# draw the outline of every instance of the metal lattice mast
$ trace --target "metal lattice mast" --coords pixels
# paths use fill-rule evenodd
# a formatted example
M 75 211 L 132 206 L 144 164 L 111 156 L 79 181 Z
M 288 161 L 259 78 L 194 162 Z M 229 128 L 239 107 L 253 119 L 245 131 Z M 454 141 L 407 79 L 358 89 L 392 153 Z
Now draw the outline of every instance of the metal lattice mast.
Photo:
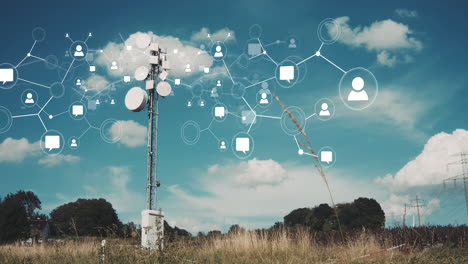
M 418 220 L 418 226 L 422 226 L 421 225 L 420 208 L 425 206 L 424 204 L 420 204 L 421 199 L 420 199 L 417 194 L 416 197 L 414 201 L 416 202 L 416 204 L 410 207 L 412 207 L 417 208 Z
M 456 186 L 456 180 L 462 180 L 464 185 L 465 198 L 467 215 L 468 215 L 468 153 L 461 153 L 456 156 L 460 156 L 460 160 L 459 161 L 447 164 L 447 170 L 448 172 L 449 168 L 450 165 L 461 164 L 462 174 L 447 178 L 443 180 L 444 186 L 445 188 L 445 182 L 448 181 L 453 181 Z
M 159 49 L 156 51 L 152 50 L 150 53 L 151 56 L 156 56 L 159 58 L 158 64 L 150 64 L 151 68 L 148 80 L 153 81 L 153 87 L 149 91 L 148 116 L 149 120 L 148 133 L 148 157 L 147 180 L 147 209 L 151 210 L 156 209 L 157 198 L 156 195 L 156 189 L 160 184 L 157 177 L 158 157 L 158 138 L 159 104 L 159 95 L 154 91 L 157 84 L 159 74 L 161 73 L 161 57 L 160 59 L 161 50 Z

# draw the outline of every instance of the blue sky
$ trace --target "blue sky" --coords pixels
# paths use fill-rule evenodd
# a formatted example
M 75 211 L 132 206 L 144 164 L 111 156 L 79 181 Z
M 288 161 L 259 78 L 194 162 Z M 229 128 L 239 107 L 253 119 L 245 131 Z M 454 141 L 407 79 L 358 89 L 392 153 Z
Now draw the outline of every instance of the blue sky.
M 295 37 L 297 49 L 290 49 L 283 43 L 266 46 L 269 56 L 278 63 L 291 55 L 304 59 L 314 54 L 321 46 L 316 30 L 322 20 L 332 18 L 340 24 L 341 36 L 336 43 L 322 46 L 321 54 L 346 71 L 356 67 L 365 67 L 374 74 L 379 84 L 379 93 L 374 103 L 363 111 L 354 111 L 346 107 L 339 97 L 338 85 L 343 73 L 322 58 L 315 57 L 303 63 L 307 69 L 304 79 L 289 89 L 282 88 L 273 78 L 267 83 L 286 105 L 299 107 L 309 116 L 319 98 L 329 98 L 335 105 L 335 115 L 327 122 L 313 117 L 307 120 L 306 131 L 315 149 L 330 145 L 336 153 L 336 163 L 326 171 L 337 202 L 346 202 L 362 196 L 375 198 L 384 206 L 389 224 L 400 221 L 404 203 L 410 203 L 417 193 L 425 201 L 424 222 L 435 224 L 461 224 L 467 222 L 462 184 L 443 190 L 441 180 L 458 172 L 455 165 L 447 172 L 445 164 L 457 160 L 451 155 L 468 150 L 468 136 L 466 120 L 467 70 L 463 52 L 467 42 L 463 9 L 447 4 L 443 6 L 425 3 L 424 7 L 404 1 L 377 3 L 370 1 L 339 2 L 295 1 L 290 2 L 254 1 L 186 3 L 172 2 L 164 4 L 116 1 L 109 4 L 82 1 L 78 3 L 43 3 L 11 4 L 5 8 L 1 18 L 3 42 L 0 52 L 0 63 L 19 64 L 34 43 L 31 32 L 38 26 L 46 31 L 46 38 L 35 45 L 32 54 L 42 59 L 54 54 L 65 71 L 72 58 L 64 56 L 72 42 L 64 37 L 67 32 L 73 40 L 84 40 L 90 31 L 94 35 L 86 42 L 90 50 L 104 50 L 105 55 L 98 53 L 90 64 L 97 66 L 96 74 L 90 73 L 86 62 L 75 62 L 64 81 L 65 95 L 49 102 L 41 115 L 47 129 L 59 130 L 66 139 L 80 136 L 80 146 L 76 151 L 65 147 L 60 156 L 49 157 L 42 152 L 38 143 L 45 130 L 37 116 L 14 118 L 11 128 L 0 136 L 1 196 L 19 189 L 31 189 L 39 195 L 46 213 L 61 204 L 83 197 L 106 198 L 112 202 L 122 220 L 139 222 L 140 212 L 145 206 L 146 155 L 145 136 L 146 114 L 127 111 L 123 102 L 127 90 L 135 85 L 144 86 L 141 82 L 122 83 L 122 72 L 112 72 L 108 68 L 114 57 L 124 71 L 136 66 L 121 56 L 124 41 L 136 41 L 138 32 L 154 33 L 170 54 L 176 46 L 187 56 L 172 55 L 170 79 L 181 78 L 183 83 L 192 85 L 201 80 L 207 92 L 211 89 L 208 83 L 219 73 L 224 84 L 223 93 L 230 93 L 230 80 L 223 65 L 206 54 L 195 56 L 201 44 L 211 46 L 206 33 L 222 40 L 229 34 L 225 61 L 234 80 L 250 83 L 274 77 L 275 65 L 263 55 L 251 60 L 247 68 L 240 67 L 235 63 L 250 42 L 249 29 L 256 24 L 262 28 L 261 40 L 264 45 Z M 216 138 L 225 138 L 229 144 L 234 135 L 247 129 L 236 116 L 248 109 L 242 100 L 222 93 L 220 100 L 233 112 L 224 122 L 214 122 L 210 128 L 214 135 L 205 129 L 196 144 L 189 146 L 181 138 L 181 127 L 188 120 L 196 121 L 202 130 L 210 125 L 213 103 L 205 91 L 206 107 L 198 107 L 189 86 L 175 86 L 175 95 L 161 100 L 159 175 L 162 185 L 158 193 L 159 201 L 168 221 L 191 231 L 223 230 L 235 223 L 250 227 L 268 227 L 294 209 L 329 202 L 323 182 L 315 171 L 310 157 L 298 155 L 295 141 L 282 130 L 278 119 L 260 118 L 250 133 L 256 148 L 248 159 L 240 160 L 231 151 L 219 152 Z M 85 120 L 75 121 L 66 112 L 72 103 L 83 99 L 74 83 L 77 77 L 90 84 L 115 83 L 115 91 L 106 90 L 95 97 L 102 101 L 97 110 L 88 112 Z M 38 94 L 37 104 L 42 107 L 50 97 L 50 89 L 19 80 L 14 88 L 0 91 L 0 105 L 7 108 L 14 116 L 36 113 L 40 108 L 25 108 L 21 101 L 22 92 L 30 88 Z M 28 58 L 18 69 L 20 78 L 48 86 L 63 79 L 64 70 L 48 69 L 40 59 Z M 98 130 L 88 126 L 99 127 L 107 119 L 122 120 L 122 139 L 114 145 L 104 142 Z M 209 78 L 195 68 L 192 74 L 184 75 L 183 70 L 186 63 L 211 65 L 212 73 Z M 244 97 L 253 106 L 261 84 L 248 89 Z M 261 115 L 281 116 L 281 108 L 274 101 Z M 186 108 L 186 102 L 193 99 L 194 107 Z M 48 120 L 48 114 L 55 115 L 65 113 Z M 95 90 L 86 95 L 95 96 Z

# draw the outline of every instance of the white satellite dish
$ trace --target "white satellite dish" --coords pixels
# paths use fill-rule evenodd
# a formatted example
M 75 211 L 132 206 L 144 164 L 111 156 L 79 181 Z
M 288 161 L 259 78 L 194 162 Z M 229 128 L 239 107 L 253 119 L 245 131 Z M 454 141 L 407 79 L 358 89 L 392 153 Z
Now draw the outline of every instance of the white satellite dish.
M 136 80 L 141 81 L 145 80 L 148 76 L 149 72 L 149 69 L 145 66 L 139 66 L 135 71 L 134 76 Z
M 140 49 L 144 49 L 148 47 L 150 45 L 151 41 L 151 37 L 147 34 L 140 34 L 136 41 L 136 46 Z
M 144 109 L 146 105 L 148 102 L 148 96 L 146 91 L 139 87 L 132 87 L 127 93 L 125 97 L 125 106 L 130 110 L 134 112 L 138 112 Z
M 165 97 L 171 94 L 172 89 L 170 84 L 168 82 L 162 81 L 160 82 L 159 82 L 156 88 L 157 93 L 161 96 Z

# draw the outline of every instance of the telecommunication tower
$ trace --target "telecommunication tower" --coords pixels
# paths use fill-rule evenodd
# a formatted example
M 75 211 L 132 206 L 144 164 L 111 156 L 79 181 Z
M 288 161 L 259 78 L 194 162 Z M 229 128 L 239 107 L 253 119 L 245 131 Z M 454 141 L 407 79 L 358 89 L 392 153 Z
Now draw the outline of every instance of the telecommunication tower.
M 171 94 L 172 89 L 170 84 L 165 81 L 168 75 L 169 63 L 166 59 L 166 52 L 162 51 L 158 44 L 154 42 L 149 37 L 139 39 L 139 47 L 149 51 L 149 67 L 143 66 L 136 69 L 134 78 L 140 81 L 145 81 L 146 91 L 139 87 L 134 87 L 129 90 L 125 98 L 125 104 L 128 109 L 135 112 L 141 112 L 147 105 L 149 122 L 148 123 L 148 155 L 147 174 L 146 195 L 147 193 L 146 210 L 142 210 L 142 246 L 146 248 L 155 249 L 159 249 L 163 247 L 164 227 L 164 214 L 161 209 L 157 210 L 157 189 L 160 185 L 157 175 L 158 159 L 158 134 L 159 112 L 159 101 L 161 96 L 163 98 Z

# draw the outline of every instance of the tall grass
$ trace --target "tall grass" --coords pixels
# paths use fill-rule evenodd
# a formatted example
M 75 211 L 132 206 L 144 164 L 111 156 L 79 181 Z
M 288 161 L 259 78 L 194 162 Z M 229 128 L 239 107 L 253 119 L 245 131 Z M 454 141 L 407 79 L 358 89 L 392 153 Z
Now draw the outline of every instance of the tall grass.
M 229 263 L 243 263 L 247 264 L 274 263 L 288 264 L 299 263 L 335 263 L 340 260 L 353 258 L 384 249 L 383 245 L 393 246 L 393 238 L 406 234 L 404 230 L 394 236 L 390 236 L 390 232 L 373 233 L 364 230 L 347 236 L 346 241 L 335 241 L 326 243 L 322 241 L 324 234 L 320 233 L 311 233 L 302 228 L 290 229 L 283 228 L 273 231 L 240 231 L 236 233 L 208 237 L 180 238 L 165 243 L 165 248 L 162 252 L 140 249 L 138 240 L 112 239 L 107 240 L 105 263 Z M 0 246 L 0 263 L 99 263 L 100 239 L 96 238 L 68 239 L 61 243 L 52 243 L 30 247 L 17 244 Z M 439 243 L 432 248 L 421 249 L 417 247 L 414 251 L 396 250 L 348 263 L 468 263 L 468 249 L 460 247 L 454 249 Z M 334 235 L 328 237 L 333 240 Z

